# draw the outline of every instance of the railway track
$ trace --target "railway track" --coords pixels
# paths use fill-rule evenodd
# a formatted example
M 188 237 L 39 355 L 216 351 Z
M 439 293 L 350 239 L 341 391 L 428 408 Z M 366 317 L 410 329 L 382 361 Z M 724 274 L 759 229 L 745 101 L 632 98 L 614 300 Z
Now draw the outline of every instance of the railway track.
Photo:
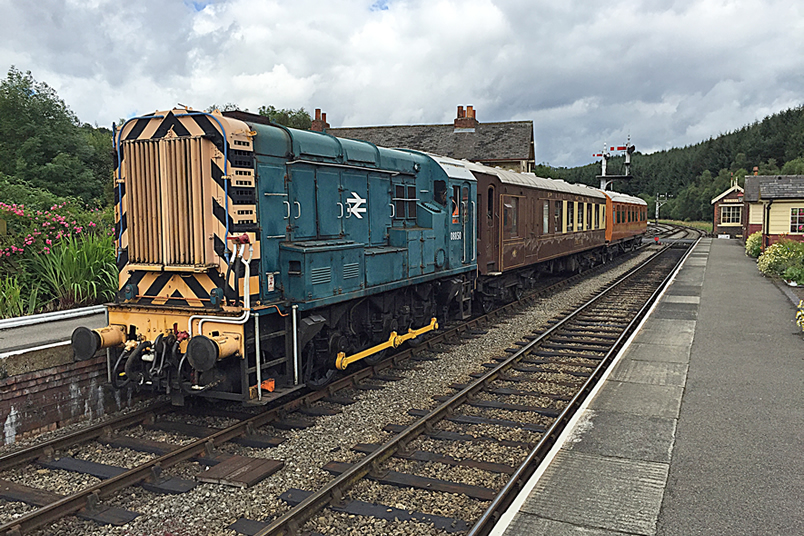
M 474 536 L 487 533 L 547 453 L 575 411 L 615 357 L 670 277 L 686 250 L 666 247 L 645 263 L 624 276 L 597 296 L 541 332 L 528 336 L 505 355 L 486 365 L 489 371 L 474 374 L 475 380 L 466 385 L 453 385 L 455 393 L 437 398 L 441 403 L 431 410 L 411 409 L 408 413 L 416 418 L 409 425 L 389 425 L 386 429 L 394 436 L 381 445 L 356 445 L 353 449 L 367 454 L 357 463 L 330 462 L 324 469 L 338 475 L 315 492 L 288 489 L 282 497 L 296 507 L 253 533 L 261 536 L 299 533 L 321 529 L 314 522 L 309 526 L 304 524 L 325 507 L 344 514 L 383 515 L 397 517 L 401 514 L 391 506 L 395 493 L 389 493 L 390 502 L 364 484 L 367 479 L 387 486 L 411 487 L 439 493 L 458 494 L 482 503 L 486 508 L 479 520 L 415 514 L 425 522 L 433 524 L 445 532 L 466 532 Z M 427 464 L 466 468 L 486 473 L 488 482 L 500 482 L 495 474 L 511 475 L 504 487 L 478 486 L 476 478 L 470 483 L 428 476 L 435 473 Z M 450 448 L 422 449 L 423 443 L 431 446 L 434 442 L 483 443 L 484 459 L 460 459 L 442 453 Z M 517 429 L 519 439 L 465 432 L 476 427 Z M 492 462 L 488 459 L 518 459 L 522 450 L 532 448 L 519 467 Z M 370 496 L 365 501 L 360 493 Z
M 332 414 L 336 410 L 316 408 L 316 404 L 342 405 L 353 402 L 349 395 L 362 390 L 373 389 L 376 383 L 392 382 L 399 378 L 392 372 L 406 361 L 442 344 L 454 344 L 467 337 L 477 336 L 483 326 L 500 319 L 522 304 L 506 306 L 505 309 L 465 325 L 457 326 L 436 335 L 426 345 L 398 354 L 371 368 L 365 368 L 333 384 L 326 391 L 311 393 L 251 417 L 229 412 L 229 417 L 237 421 L 224 429 L 209 430 L 202 437 L 176 445 L 121 440 L 114 431 L 138 423 L 152 423 L 169 409 L 165 405 L 157 405 L 60 439 L 55 444 L 44 444 L 0 457 L 0 470 L 8 471 L 14 467 L 39 459 L 39 465 L 63 469 L 74 462 L 64 463 L 65 457 L 55 458 L 55 453 L 92 440 L 149 451 L 152 456 L 148 461 L 128 470 L 118 470 L 115 475 L 104 474 L 97 466 L 94 473 L 107 477 L 96 483 L 72 494 L 56 498 L 43 492 L 37 499 L 41 503 L 50 500 L 37 509 L 0 526 L 0 534 L 24 534 L 73 512 L 91 519 L 104 520 L 104 515 L 123 523 L 126 513 L 111 509 L 102 502 L 120 490 L 133 485 L 146 485 L 146 488 L 158 489 L 171 479 L 163 477 L 170 468 L 188 460 L 201 460 L 202 464 L 221 464 L 233 458 L 220 451 L 221 447 L 232 440 L 259 448 L 270 448 L 281 440 L 269 435 L 256 433 L 262 426 L 274 429 L 302 427 L 306 425 L 288 416 L 297 411 L 296 415 Z M 543 411 L 540 415 L 551 419 L 556 416 L 544 415 L 544 411 L 556 413 L 559 406 L 572 400 L 565 395 L 547 396 L 556 407 Z M 584 379 L 586 372 L 575 373 L 565 371 L 565 376 Z M 543 423 L 529 427 L 535 429 L 531 433 L 542 434 Z M 545 289 L 526 299 L 531 301 L 551 290 Z M 577 364 L 564 364 L 585 371 L 591 367 Z M 263 468 L 266 474 L 282 465 L 277 461 L 273 468 Z M 19 494 L 27 492 L 16 487 L 12 491 Z M 535 366 L 548 366 L 548 360 Z M 83 465 L 73 463 L 73 470 Z M 62 465 L 52 465 L 54 459 Z

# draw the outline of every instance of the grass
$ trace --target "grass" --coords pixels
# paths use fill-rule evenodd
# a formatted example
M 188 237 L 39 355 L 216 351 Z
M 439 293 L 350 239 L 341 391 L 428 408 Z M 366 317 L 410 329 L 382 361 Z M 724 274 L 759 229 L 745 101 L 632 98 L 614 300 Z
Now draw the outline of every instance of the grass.
M 706 231 L 708 233 L 712 233 L 713 229 L 713 225 L 712 222 L 692 221 L 666 220 L 664 219 L 659 219 L 659 223 L 669 224 L 690 227 Z

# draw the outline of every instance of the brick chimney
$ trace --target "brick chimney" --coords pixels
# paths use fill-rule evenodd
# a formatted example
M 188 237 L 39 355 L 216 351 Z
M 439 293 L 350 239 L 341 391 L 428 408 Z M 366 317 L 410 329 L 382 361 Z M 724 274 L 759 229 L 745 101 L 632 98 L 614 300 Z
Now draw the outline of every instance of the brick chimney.
M 464 112 L 464 106 L 457 106 L 457 116 L 454 122 L 454 129 L 474 129 L 478 124 L 473 106 L 469 105 Z
M 311 131 L 324 132 L 330 127 L 326 120 L 326 113 L 322 114 L 321 109 L 316 108 L 315 111 L 315 118 L 312 120 Z

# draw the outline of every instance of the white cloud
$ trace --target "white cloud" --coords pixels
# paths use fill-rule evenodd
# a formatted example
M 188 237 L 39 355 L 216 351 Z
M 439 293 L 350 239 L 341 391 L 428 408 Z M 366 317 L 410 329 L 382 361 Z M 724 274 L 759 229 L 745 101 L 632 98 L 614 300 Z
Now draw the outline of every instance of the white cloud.
M 126 4 L 109 0 L 40 0 L 36 2 L 0 1 L 0 32 L 11 37 L 0 44 L 0 65 L 13 65 L 52 85 L 83 121 L 107 125 L 118 118 L 183 103 L 198 108 L 231 101 L 254 111 L 261 105 L 325 110 L 333 126 L 450 122 L 458 105 L 474 104 L 480 121 L 534 119 L 538 160 L 568 166 L 588 163 L 603 143 L 621 143 L 629 133 L 640 150 L 655 150 L 694 143 L 804 102 L 804 17 L 798 4 L 774 0 L 613 0 L 604 4 L 548 0 L 347 0 L 328 2 L 313 0 L 249 2 L 245 0 L 162 2 L 149 0 Z

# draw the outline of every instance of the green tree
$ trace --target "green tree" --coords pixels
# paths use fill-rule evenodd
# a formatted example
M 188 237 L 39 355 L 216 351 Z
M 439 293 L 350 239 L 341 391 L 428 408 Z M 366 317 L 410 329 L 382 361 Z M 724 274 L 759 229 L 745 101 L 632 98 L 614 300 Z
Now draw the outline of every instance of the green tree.
M 311 115 L 302 107 L 297 110 L 289 109 L 277 109 L 271 105 L 267 106 L 261 106 L 257 112 L 261 115 L 267 117 L 273 122 L 288 127 L 304 130 L 309 130 L 312 125 Z
M 800 157 L 793 160 L 788 161 L 782 166 L 781 173 L 783 175 L 804 175 L 804 157 Z
M 101 199 L 104 184 L 111 180 L 112 157 L 110 139 L 102 140 L 107 134 L 97 134 L 92 126 L 81 127 L 77 117 L 58 96 L 55 90 L 43 82 L 37 82 L 29 71 L 24 73 L 12 66 L 9 70 L 5 80 L 0 81 L 0 172 L 18 181 L 22 181 L 34 187 L 45 189 L 58 196 L 76 196 L 87 202 Z

